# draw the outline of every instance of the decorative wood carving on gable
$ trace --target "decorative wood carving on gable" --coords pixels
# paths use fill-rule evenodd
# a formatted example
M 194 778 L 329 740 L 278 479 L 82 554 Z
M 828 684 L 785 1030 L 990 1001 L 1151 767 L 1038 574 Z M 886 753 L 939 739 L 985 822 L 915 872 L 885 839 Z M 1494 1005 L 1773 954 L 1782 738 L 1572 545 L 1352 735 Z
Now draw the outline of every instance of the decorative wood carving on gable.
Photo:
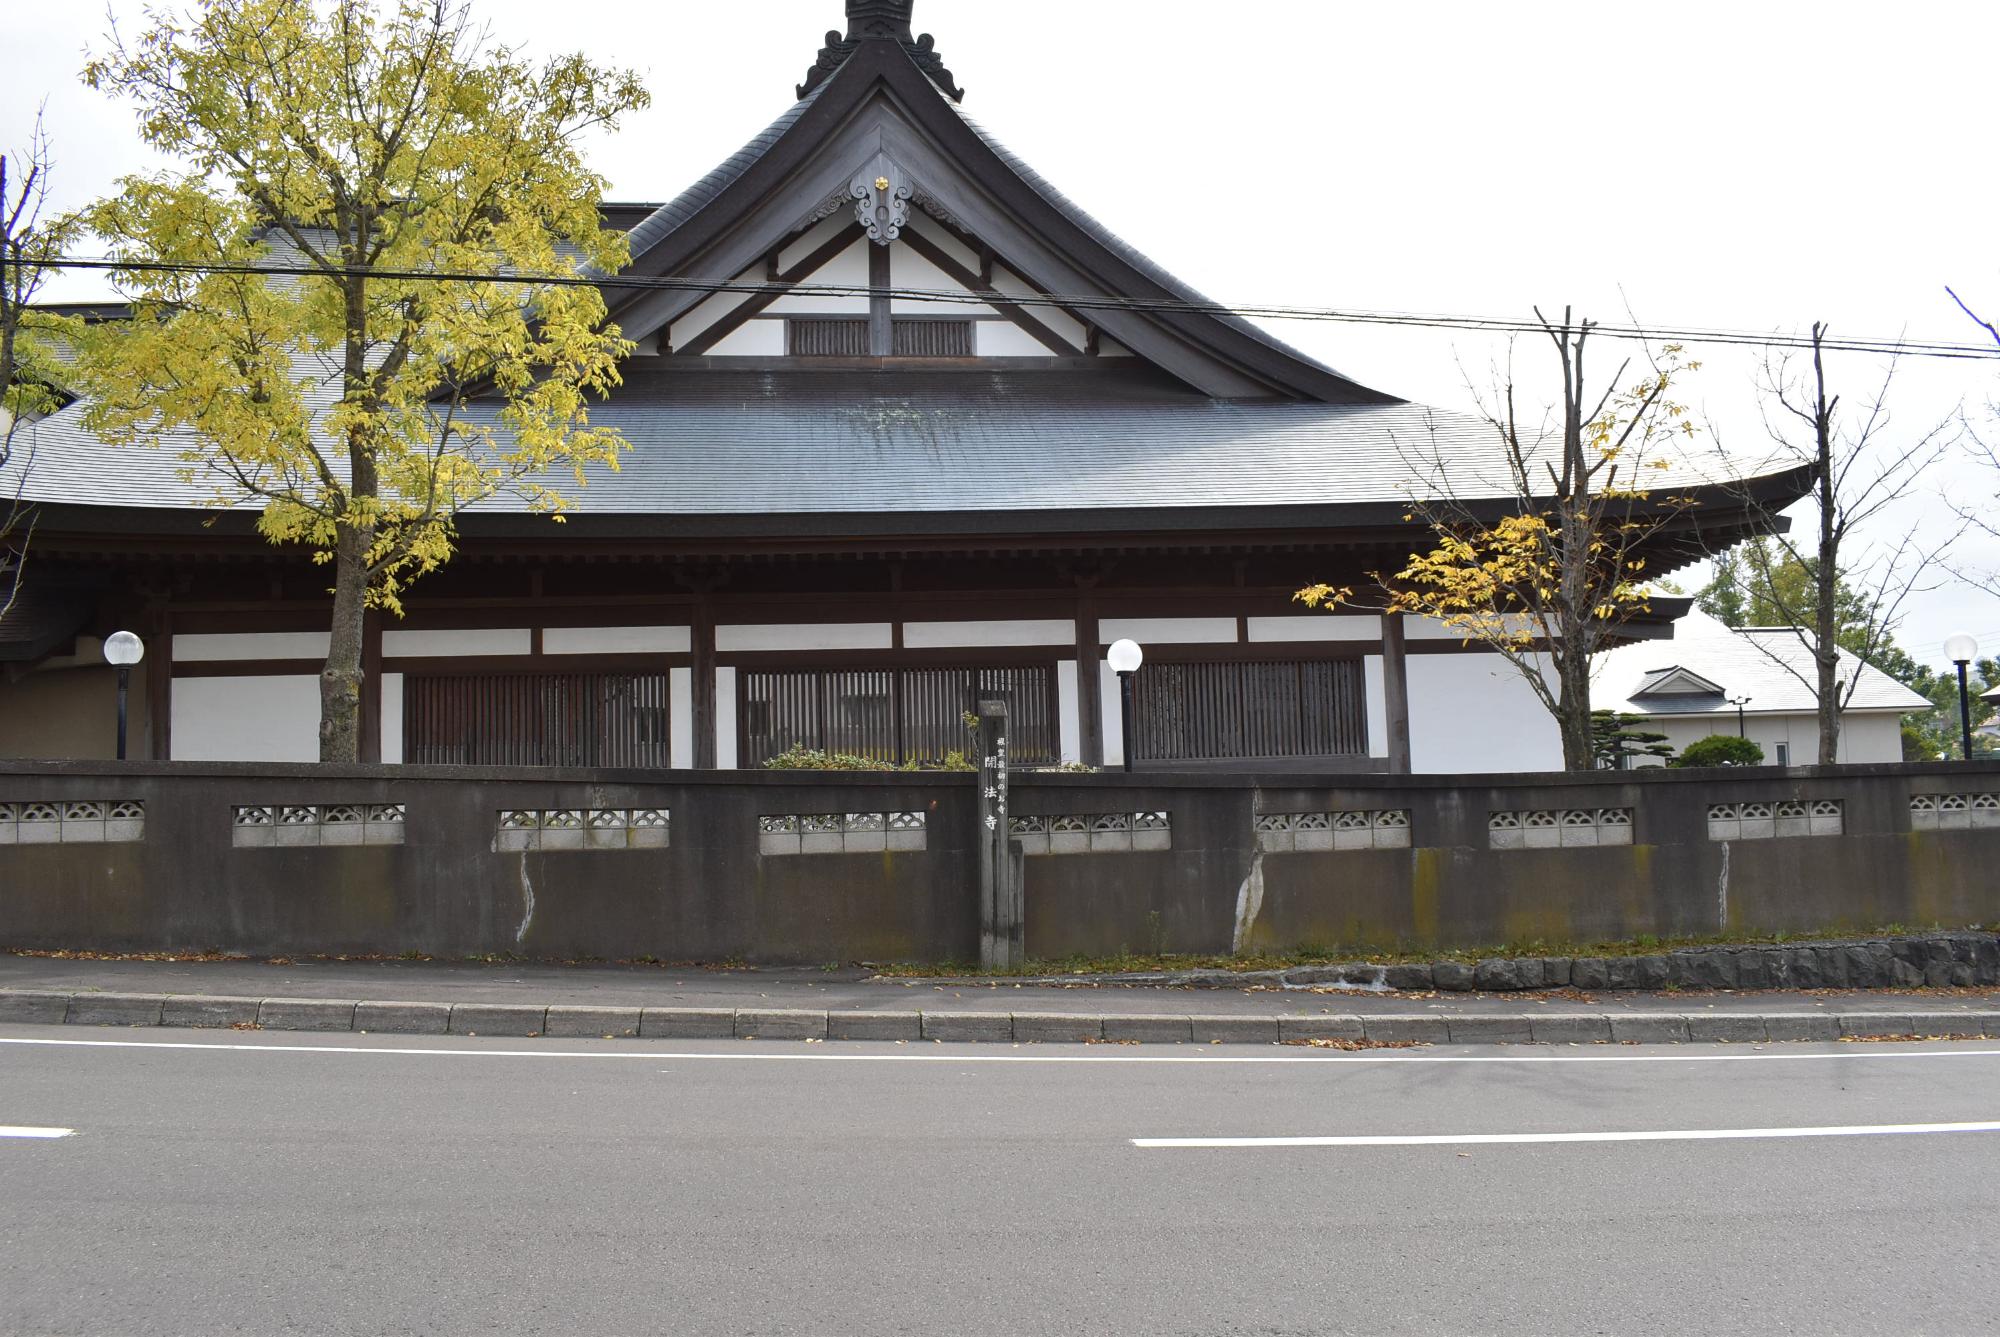
M 902 168 L 886 155 L 878 153 L 849 183 L 847 194 L 855 203 L 856 221 L 865 229 L 870 240 L 885 247 L 901 236 L 915 188 Z
M 897 42 L 917 67 L 954 101 L 961 101 L 964 95 L 936 51 L 932 34 L 913 35 L 912 25 L 913 0 L 847 0 L 848 31 L 844 37 L 836 30 L 826 32 L 825 43 L 795 93 L 801 100 L 825 82 L 864 41 L 885 40 Z

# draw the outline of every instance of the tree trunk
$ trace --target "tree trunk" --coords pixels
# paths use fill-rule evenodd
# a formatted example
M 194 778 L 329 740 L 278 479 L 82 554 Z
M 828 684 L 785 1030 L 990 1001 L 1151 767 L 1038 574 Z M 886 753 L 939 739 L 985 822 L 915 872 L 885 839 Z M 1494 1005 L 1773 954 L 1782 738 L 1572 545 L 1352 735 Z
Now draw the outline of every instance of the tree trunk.
M 1589 666 L 1588 656 L 1554 651 L 1560 690 L 1558 720 L 1564 755 L 1564 769 L 1568 771 L 1589 771 L 1597 768 L 1592 723 Z
M 1841 714 L 1837 600 L 1839 576 L 1840 537 L 1831 427 L 1834 407 L 1828 398 L 1821 346 L 1826 326 L 1815 323 L 1812 333 L 1815 398 L 1814 406 L 1817 467 L 1818 538 L 1813 638 L 1816 667 L 1816 692 L 1819 741 L 1817 763 L 1825 767 L 1837 764 Z
M 363 677 L 363 627 L 369 576 L 367 558 L 373 535 L 368 531 L 343 526 L 336 540 L 334 566 L 334 605 L 328 655 L 321 676 L 320 762 L 325 763 L 353 763 L 359 760 Z
M 1819 742 L 1818 765 L 1829 766 L 1837 763 L 1839 736 L 1841 728 L 1841 688 L 1838 677 L 1839 665 L 1834 581 L 1837 577 L 1832 562 L 1822 559 L 1818 579 L 1815 637 Z

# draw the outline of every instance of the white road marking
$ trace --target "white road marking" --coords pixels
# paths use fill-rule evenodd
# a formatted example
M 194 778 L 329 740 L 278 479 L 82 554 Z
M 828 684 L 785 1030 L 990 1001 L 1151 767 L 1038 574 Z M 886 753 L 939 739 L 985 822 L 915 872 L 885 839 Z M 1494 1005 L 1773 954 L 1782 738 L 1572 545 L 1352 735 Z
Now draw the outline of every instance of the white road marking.
M 0 1045 L 200 1051 L 476 1058 L 544 1058 L 756 1062 L 845 1062 L 1187 1064 L 1233 1065 L 1252 1064 L 1410 1064 L 1724 1062 L 1772 1062 L 1842 1060 L 1905 1060 L 2000 1057 L 2000 1048 L 1911 1050 L 1886 1048 L 1876 1044 L 1810 1052 L 1702 1052 L 1700 1046 L 1687 1046 L 1695 1052 L 1655 1052 L 1459 1054 L 1398 1051 L 1255 1053 L 1216 1052 L 1204 1046 L 1188 1045 L 1180 1053 L 1022 1052 L 995 1053 L 929 1052 L 930 1041 L 908 1052 L 845 1052 L 819 1047 L 788 1052 L 776 1047 L 783 1042 L 749 1042 L 742 1050 L 718 1051 L 503 1049 L 255 1043 L 0 1037 Z
M 70 1128 L 4 1125 L 0 1125 L 0 1138 L 37 1139 L 55 1139 L 73 1136 L 76 1130 Z
M 1485 1134 L 1174 1138 L 1132 1138 L 1131 1144 L 1143 1148 L 1256 1148 L 1435 1146 L 1557 1143 L 1683 1141 L 1788 1138 L 1812 1138 L 1984 1132 L 2000 1131 L 2000 1122 L 1963 1122 L 1953 1123 L 1734 1129 Z

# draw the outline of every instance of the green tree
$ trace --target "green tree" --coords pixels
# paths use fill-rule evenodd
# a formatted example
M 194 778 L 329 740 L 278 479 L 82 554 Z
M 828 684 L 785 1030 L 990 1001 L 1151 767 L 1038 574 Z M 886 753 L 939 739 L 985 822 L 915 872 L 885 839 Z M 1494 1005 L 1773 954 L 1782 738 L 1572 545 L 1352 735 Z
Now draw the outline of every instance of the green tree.
M 1938 670 L 1916 664 L 1911 675 L 1899 679 L 1934 703 L 1935 709 L 1929 713 L 1905 715 L 1902 728 L 1903 752 L 1905 760 L 1934 760 L 1961 756 L 1962 746 L 1959 692 L 1955 667 Z M 1971 666 L 1968 675 L 1971 720 L 1975 730 L 2000 717 L 2000 709 L 1980 697 L 2000 685 L 2000 659 L 1987 658 Z M 1974 756 L 2000 756 L 2000 741 L 1975 733 Z
M 1765 760 L 1761 745 L 1736 735 L 1719 735 L 1706 736 L 1689 744 L 1671 764 L 1676 767 L 1691 768 L 1731 765 L 1759 765 Z
M 630 350 L 591 284 L 523 284 L 517 276 L 571 278 L 623 264 L 624 239 L 599 225 L 602 180 L 584 165 L 578 136 L 648 102 L 636 77 L 566 55 L 537 65 L 487 39 L 457 0 L 210 0 L 189 20 L 151 10 L 152 29 L 130 44 L 113 32 L 109 51 L 88 63 L 85 82 L 135 103 L 144 140 L 181 166 L 125 181 L 87 217 L 124 263 L 116 278 L 137 309 L 131 322 L 80 332 L 87 424 L 114 443 L 170 441 L 218 505 L 257 505 L 260 530 L 272 543 L 303 546 L 332 568 L 331 648 L 322 674 L 321 760 L 358 758 L 364 611 L 373 605 L 397 612 L 406 583 L 449 559 L 458 511 L 504 492 L 558 518 L 566 499 L 542 478 L 559 466 L 583 484 L 588 463 L 616 464 L 623 441 L 589 422 L 587 399 L 616 385 L 618 360 Z
M 1621 769 L 1628 759 L 1643 757 L 1672 758 L 1675 750 L 1667 743 L 1667 734 L 1645 730 L 1646 717 L 1603 709 L 1592 711 L 1593 749 L 1599 768 Z

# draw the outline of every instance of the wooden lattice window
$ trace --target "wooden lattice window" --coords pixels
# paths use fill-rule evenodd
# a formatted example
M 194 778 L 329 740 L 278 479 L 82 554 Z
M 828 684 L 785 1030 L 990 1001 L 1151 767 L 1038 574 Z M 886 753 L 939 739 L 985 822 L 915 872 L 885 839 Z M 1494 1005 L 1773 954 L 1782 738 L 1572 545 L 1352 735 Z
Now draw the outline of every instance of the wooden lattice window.
M 893 354 L 900 357 L 970 357 L 974 355 L 973 321 L 957 319 L 899 319 L 892 321 Z
M 870 322 L 864 317 L 808 317 L 787 319 L 787 354 L 796 357 L 865 357 L 871 354 Z M 894 318 L 891 325 L 891 352 L 897 357 L 972 357 L 975 350 L 973 321 L 960 319 L 918 318 Z
M 404 684 L 404 760 L 410 764 L 664 768 L 670 765 L 669 679 L 667 673 L 498 673 L 494 674 L 410 674 Z
M 1141 761 L 1214 761 L 1263 758 L 1357 756 L 1367 753 L 1365 686 L 1359 660 L 1309 661 L 1146 663 L 1134 680 L 1134 759 Z
M 790 319 L 787 323 L 787 354 L 798 357 L 866 357 L 870 350 L 869 320 L 863 318 L 818 318 Z
M 795 745 L 857 755 L 891 763 L 939 763 L 949 752 L 971 753 L 973 743 L 964 718 L 981 700 L 1004 699 L 1010 707 L 1010 758 L 1019 765 L 1049 764 L 1061 756 L 1054 665 L 988 668 L 893 668 L 746 670 L 740 674 L 739 741 L 743 765 L 753 767 Z

